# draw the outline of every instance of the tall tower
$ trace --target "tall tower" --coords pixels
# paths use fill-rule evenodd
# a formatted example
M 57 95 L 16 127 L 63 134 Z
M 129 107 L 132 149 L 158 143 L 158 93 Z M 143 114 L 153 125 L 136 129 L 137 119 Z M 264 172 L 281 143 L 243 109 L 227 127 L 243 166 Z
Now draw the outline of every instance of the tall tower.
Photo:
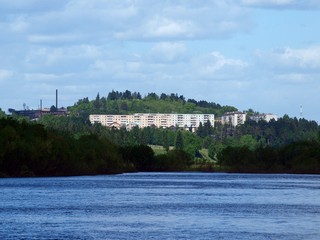
M 56 108 L 58 111 L 58 89 L 56 89 Z
M 303 116 L 303 109 L 301 104 L 300 106 L 300 118 L 304 117 Z

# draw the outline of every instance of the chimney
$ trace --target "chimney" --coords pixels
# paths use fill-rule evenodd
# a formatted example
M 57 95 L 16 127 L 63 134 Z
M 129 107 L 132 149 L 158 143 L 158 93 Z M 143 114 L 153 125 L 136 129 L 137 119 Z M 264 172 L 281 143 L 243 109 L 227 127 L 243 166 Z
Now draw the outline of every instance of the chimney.
M 56 89 L 56 108 L 58 111 L 58 89 Z

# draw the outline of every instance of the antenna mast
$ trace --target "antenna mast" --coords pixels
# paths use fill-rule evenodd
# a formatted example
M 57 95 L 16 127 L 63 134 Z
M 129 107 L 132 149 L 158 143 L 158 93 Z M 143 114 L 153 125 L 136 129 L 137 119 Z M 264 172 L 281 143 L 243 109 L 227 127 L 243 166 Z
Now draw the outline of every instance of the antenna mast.
M 58 110 L 58 89 L 56 89 L 56 110 Z

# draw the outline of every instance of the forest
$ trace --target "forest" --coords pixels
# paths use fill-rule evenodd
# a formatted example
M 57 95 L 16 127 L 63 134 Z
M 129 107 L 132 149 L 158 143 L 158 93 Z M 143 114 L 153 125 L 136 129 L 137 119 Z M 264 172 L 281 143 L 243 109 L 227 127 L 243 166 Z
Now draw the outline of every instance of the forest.
M 110 129 L 98 124 L 92 125 L 88 119 L 89 114 L 103 113 L 124 114 L 139 112 L 215 113 L 217 117 L 227 111 L 238 110 L 234 107 L 221 105 L 205 101 L 187 100 L 177 94 L 160 94 L 150 93 L 142 98 L 140 93 L 127 91 L 123 92 L 112 91 L 105 97 L 98 96 L 92 100 L 85 98 L 78 101 L 75 105 L 68 108 L 70 114 L 66 116 L 58 116 L 46 115 L 35 122 L 22 119 L 18 116 L 7 116 L 0 110 L 0 176 L 50 176 L 118 173 L 132 171 L 215 171 L 238 172 L 289 173 L 320 173 L 320 130 L 317 122 L 304 119 L 290 118 L 287 114 L 275 121 L 268 122 L 247 120 L 244 124 L 237 127 L 222 125 L 217 122 L 213 125 L 209 122 L 200 125 L 195 133 L 176 128 L 172 129 L 149 127 L 141 129 L 136 127 L 129 131 L 125 128 L 117 129 Z M 248 110 L 247 115 L 254 114 L 253 110 Z
M 67 131 L 50 128 L 48 128 L 41 124 L 20 119 L 16 119 L 2 116 L 0 119 L 0 177 L 20 177 L 53 176 L 88 175 L 105 174 L 111 174 L 135 171 L 183 171 L 191 162 L 191 158 L 183 150 L 176 148 L 169 150 L 164 154 L 155 156 L 152 148 L 146 145 L 138 144 L 125 144 L 121 146 L 114 143 L 111 140 L 100 134 L 98 129 L 88 128 L 88 132 L 78 135 L 74 135 Z
M 173 94 L 175 93 L 168 94 L 162 93 L 160 96 L 155 93 L 149 93 L 145 96 L 143 98 L 140 93 L 127 90 L 123 92 L 113 91 L 107 93 L 107 96 L 102 96 L 98 93 L 95 99 L 90 101 L 87 97 L 81 99 L 73 106 L 69 107 L 68 109 L 72 115 L 81 116 L 83 120 L 87 120 L 90 113 L 91 114 L 122 114 L 145 113 L 210 113 L 219 116 L 226 112 L 238 110 L 234 107 L 230 106 L 222 106 L 219 104 L 202 100 L 198 101 L 191 99 L 186 99 L 183 95 Z

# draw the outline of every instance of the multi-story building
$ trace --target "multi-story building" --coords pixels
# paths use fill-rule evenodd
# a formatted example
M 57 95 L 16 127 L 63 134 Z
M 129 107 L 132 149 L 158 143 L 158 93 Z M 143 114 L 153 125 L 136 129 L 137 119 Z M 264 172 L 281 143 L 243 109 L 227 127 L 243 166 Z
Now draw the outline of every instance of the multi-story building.
M 269 113 L 268 114 L 262 113 L 264 114 L 258 114 L 251 116 L 250 115 L 250 119 L 255 121 L 257 122 L 261 120 L 263 120 L 267 122 L 270 122 L 272 118 L 273 119 L 276 121 L 278 120 L 278 119 L 277 115 Z
M 186 128 L 190 128 L 195 129 L 199 127 L 200 123 L 204 124 L 205 122 L 210 121 L 211 125 L 214 126 L 214 114 L 164 114 L 141 113 L 137 113 L 132 115 L 90 115 L 89 118 L 92 124 L 96 123 L 100 123 L 104 126 L 111 127 L 119 127 L 124 126 L 130 129 L 134 126 L 138 126 L 140 128 L 148 127 L 152 126 L 166 128 L 173 127 Z
M 246 120 L 246 113 L 240 112 L 241 111 L 237 111 L 233 112 L 228 112 L 222 115 L 221 118 L 221 123 L 224 124 L 229 124 L 235 127 L 236 126 L 243 124 Z

